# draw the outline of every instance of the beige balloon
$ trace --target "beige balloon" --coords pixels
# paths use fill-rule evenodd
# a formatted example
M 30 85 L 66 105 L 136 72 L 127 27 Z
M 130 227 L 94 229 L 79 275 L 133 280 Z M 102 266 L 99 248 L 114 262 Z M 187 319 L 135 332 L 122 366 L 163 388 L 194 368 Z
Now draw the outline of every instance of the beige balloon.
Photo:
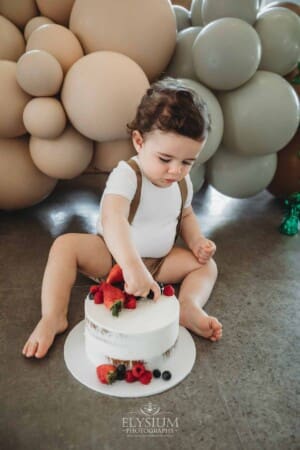
M 14 61 L 17 61 L 25 49 L 25 42 L 22 34 L 18 28 L 10 21 L 3 16 L 0 15 L 0 60 L 2 59 Z
M 46 0 L 36 0 L 37 5 L 41 13 L 50 18 L 54 20 L 56 23 L 68 26 L 70 14 L 75 0 L 50 0 L 52 1 Z
M 222 18 L 210 23 L 201 30 L 194 42 L 192 52 L 195 71 L 200 82 L 213 89 L 220 90 L 230 90 L 235 89 L 240 86 L 251 78 L 257 70 L 261 56 L 261 46 L 259 38 L 255 30 L 249 24 L 242 20 L 234 18 Z
M 81 174 L 91 161 L 93 154 L 93 142 L 86 138 L 76 131 L 70 124 L 61 135 L 55 139 L 43 139 L 32 136 L 30 139 L 30 154 L 36 166 L 44 173 L 50 176 L 61 179 L 71 179 Z
M 40 202 L 46 198 L 53 190 L 58 181 L 40 172 L 33 162 L 30 156 L 28 144 L 28 137 L 24 137 L 14 139 L 0 139 L 0 209 L 9 210 L 18 209 L 28 207 Z
M 128 56 L 140 65 L 150 80 L 160 76 L 161 72 L 167 67 L 175 47 L 176 39 L 176 22 L 171 3 L 167 0 L 136 0 L 118 1 L 96 0 L 77 0 L 74 4 L 70 18 L 70 28 L 78 37 L 83 46 L 85 53 L 89 53 L 101 50 L 106 50 L 118 52 Z
M 77 38 L 69 29 L 57 24 L 47 24 L 42 26 L 41 26 L 32 32 L 27 42 L 26 51 L 35 50 L 44 50 L 53 55 L 57 59 L 61 66 L 65 74 L 71 66 L 79 59 L 83 56 L 83 51 Z
M 191 21 L 193 26 L 203 26 L 202 11 L 202 4 L 203 0 L 193 0 L 191 6 Z
M 243 156 L 234 154 L 222 146 L 220 147 L 213 157 L 207 162 L 207 180 L 214 188 L 224 195 L 235 198 L 246 198 L 256 195 L 267 187 L 272 179 L 275 173 L 277 165 L 277 154 L 275 153 L 269 155 L 255 156 Z
M 224 92 L 218 95 L 218 99 L 221 105 L 224 117 L 224 129 L 223 142 L 232 152 L 243 155 L 261 155 L 276 152 L 282 148 L 290 141 L 297 130 L 299 124 L 300 114 L 298 96 L 290 84 L 283 78 L 275 73 L 264 71 L 257 71 L 255 75 L 245 84 L 236 90 L 229 92 Z
M 34 31 L 41 26 L 47 24 L 53 24 L 53 22 L 50 18 L 42 16 L 38 16 L 29 20 L 26 25 L 24 31 L 24 36 L 26 40 L 27 41 L 32 33 Z
M 23 90 L 33 96 L 51 96 L 57 94 L 61 86 L 63 79 L 63 71 L 57 59 L 48 52 L 41 50 L 31 50 L 22 55 L 17 63 L 16 74 L 17 81 Z
M 178 32 L 191 26 L 191 20 L 189 10 L 179 5 L 174 5 L 173 8 L 174 14 L 175 12 L 177 32 L 178 30 Z
M 190 175 L 193 186 L 193 190 L 194 194 L 200 191 L 205 181 L 205 165 L 203 164 L 194 164 L 190 172 Z
M 185 79 L 181 79 L 182 84 L 196 92 L 200 99 L 204 101 L 207 107 L 211 122 L 207 140 L 197 159 L 197 164 L 202 164 L 212 157 L 212 156 L 218 148 L 220 144 L 223 135 L 224 123 L 222 110 L 220 105 L 215 95 L 207 88 L 198 82 L 191 80 Z
M 11 61 L 0 60 L 0 137 L 8 138 L 12 138 L 20 136 L 26 133 L 22 118 L 24 109 L 26 105 L 31 98 L 32 97 L 23 91 L 17 82 L 16 77 L 16 63 Z
M 44 139 L 54 139 L 61 135 L 66 125 L 66 116 L 63 108 L 59 100 L 51 97 L 42 97 L 33 99 L 29 102 L 27 104 L 24 110 L 23 117 L 24 124 L 27 130 L 32 135 Z
M 32 18 L 38 15 L 39 13 L 36 5 L 35 0 L 1 0 L 1 6 L 0 10 L 1 14 L 14 23 L 19 28 L 23 29 L 27 22 Z
M 224 1 L 216 0 L 203 0 L 201 12 L 203 21 L 205 25 L 213 21 L 224 17 L 228 17 L 237 18 L 247 22 L 251 25 L 255 22 L 259 9 L 259 0 L 244 0 L 240 1 L 234 0 L 228 0 Z
M 166 70 L 166 74 L 172 77 L 177 78 L 187 78 L 197 80 L 197 78 L 194 67 L 192 52 L 192 47 L 195 41 L 195 40 L 202 28 L 203 27 L 190 27 L 183 30 L 178 33 L 177 38 L 175 50 L 169 65 Z
M 286 75 L 296 67 L 300 57 L 300 24 L 299 17 L 292 11 L 286 8 L 273 7 L 265 9 L 258 17 L 255 28 L 260 38 L 262 46 L 262 56 L 259 68 L 265 70 L 277 73 L 283 76 Z
M 96 141 L 103 141 L 120 139 L 128 137 L 126 126 L 135 116 L 136 109 L 149 84 L 146 76 L 140 67 L 132 60 L 126 56 L 118 53 L 102 51 L 89 54 L 82 58 L 73 65 L 65 77 L 61 96 L 64 107 L 73 126 L 84 135 Z
M 123 139 L 114 141 L 102 142 L 95 142 L 95 152 L 93 162 L 93 167 L 97 169 L 102 172 L 107 173 L 111 172 L 114 167 L 122 160 L 126 161 L 136 154 L 131 138 L 129 139 Z

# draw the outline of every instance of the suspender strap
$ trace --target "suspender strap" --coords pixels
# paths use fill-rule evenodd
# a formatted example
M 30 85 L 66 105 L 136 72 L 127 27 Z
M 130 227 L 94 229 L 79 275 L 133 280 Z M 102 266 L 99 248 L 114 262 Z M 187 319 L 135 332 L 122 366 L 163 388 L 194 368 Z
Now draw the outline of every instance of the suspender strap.
M 140 202 L 142 183 L 142 177 L 140 169 L 137 163 L 132 158 L 126 162 L 135 172 L 137 177 L 137 188 L 135 194 L 131 203 L 130 208 L 128 220 L 129 224 L 131 224 L 133 220 Z M 187 184 L 185 179 L 182 179 L 178 184 L 180 190 L 181 196 L 181 206 L 176 229 L 176 235 L 174 243 L 179 236 L 181 227 L 182 215 L 187 196 Z

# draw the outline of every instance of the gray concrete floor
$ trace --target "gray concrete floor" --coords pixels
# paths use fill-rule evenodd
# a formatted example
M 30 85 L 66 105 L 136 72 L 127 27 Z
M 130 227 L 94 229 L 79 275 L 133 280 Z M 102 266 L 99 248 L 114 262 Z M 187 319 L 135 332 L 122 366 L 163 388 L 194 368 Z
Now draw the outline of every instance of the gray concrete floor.
M 1 449 L 85 450 L 156 449 L 255 450 L 292 450 L 300 447 L 297 425 L 299 377 L 299 354 L 298 350 L 299 324 L 297 320 L 300 286 L 299 272 L 300 252 L 299 234 L 293 237 L 282 236 L 278 231 L 283 212 L 280 204 L 266 191 L 250 199 L 236 200 L 223 196 L 210 187 L 202 190 L 194 199 L 194 206 L 205 234 L 216 241 L 218 248 L 216 259 L 219 269 L 219 278 L 206 310 L 223 321 L 224 337 L 219 343 L 213 344 L 193 335 L 197 350 L 197 359 L 191 374 L 179 385 L 159 395 L 137 399 L 121 399 L 104 396 L 89 389 L 77 382 L 67 370 L 62 355 L 67 332 L 57 338 L 48 356 L 42 360 L 28 360 L 21 356 L 21 348 L 38 319 L 40 312 L 40 285 L 49 248 L 55 237 L 66 232 L 93 232 L 103 180 L 94 175 L 86 176 L 72 182 L 61 182 L 50 197 L 39 205 L 25 210 L 0 214 L 0 235 L 1 241 L 0 264 L 1 328 Z M 149 401 L 173 417 L 173 434 L 160 436 L 142 435 L 127 436 L 122 427 L 132 411 L 138 417 L 139 412 Z M 69 315 L 70 329 L 83 319 L 83 300 L 91 282 L 80 275 L 73 290 Z

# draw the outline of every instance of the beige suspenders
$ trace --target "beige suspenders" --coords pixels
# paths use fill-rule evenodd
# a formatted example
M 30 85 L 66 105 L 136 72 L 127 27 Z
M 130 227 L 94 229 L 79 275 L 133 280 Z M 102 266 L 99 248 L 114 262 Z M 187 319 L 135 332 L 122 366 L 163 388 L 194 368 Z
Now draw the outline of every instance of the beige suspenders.
M 128 220 L 130 224 L 131 224 L 136 213 L 140 200 L 142 184 L 142 177 L 140 169 L 137 163 L 132 158 L 126 162 L 135 172 L 137 177 L 137 188 L 135 194 L 131 203 L 130 208 Z M 183 179 L 178 183 L 181 195 L 181 207 L 180 212 L 178 217 L 178 221 L 176 230 L 176 234 L 174 242 L 176 241 L 180 233 L 181 224 L 184 205 L 187 197 L 187 184 L 185 179 Z

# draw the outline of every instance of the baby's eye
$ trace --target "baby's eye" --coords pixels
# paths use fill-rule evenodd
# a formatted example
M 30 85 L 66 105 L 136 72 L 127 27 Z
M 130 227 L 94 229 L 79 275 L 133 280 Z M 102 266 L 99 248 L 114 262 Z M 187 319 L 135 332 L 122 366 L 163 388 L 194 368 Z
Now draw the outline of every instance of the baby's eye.
M 160 157 L 159 156 L 159 160 L 165 163 L 171 162 L 170 161 L 170 159 L 167 159 Z
M 193 163 L 188 161 L 183 161 L 183 164 L 188 166 L 192 166 Z

